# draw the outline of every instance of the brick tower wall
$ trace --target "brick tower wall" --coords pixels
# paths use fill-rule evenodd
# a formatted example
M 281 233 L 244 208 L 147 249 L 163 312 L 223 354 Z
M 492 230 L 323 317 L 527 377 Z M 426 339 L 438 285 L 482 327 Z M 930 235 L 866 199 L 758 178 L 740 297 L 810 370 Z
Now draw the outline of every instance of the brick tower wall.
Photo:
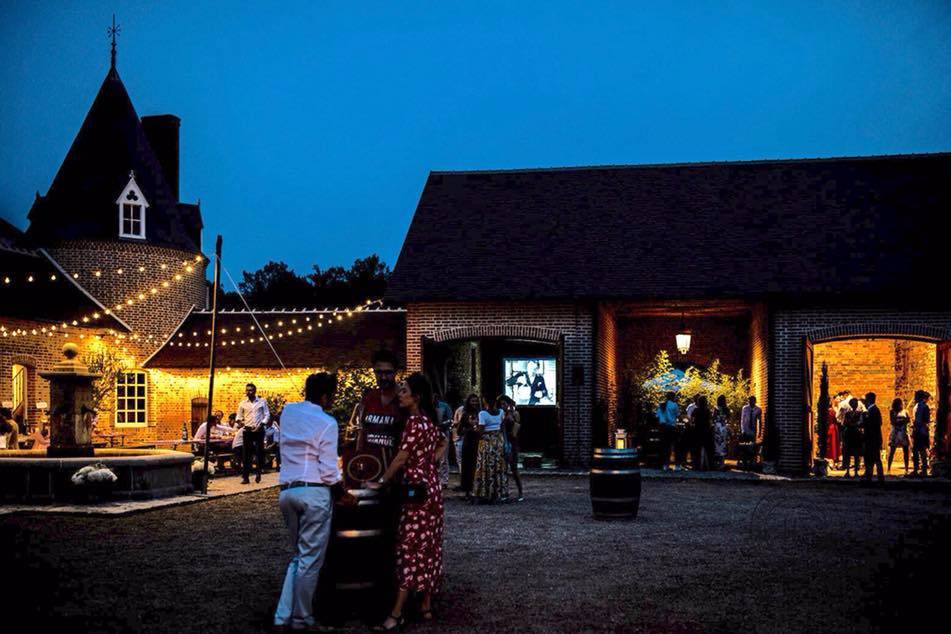
M 208 294 L 205 278 L 206 260 L 195 261 L 200 254 L 128 241 L 75 241 L 46 249 L 69 275 L 78 274 L 77 281 L 91 294 L 131 327 L 138 338 L 131 342 L 142 357 L 152 353 L 178 325 L 193 305 L 200 309 L 205 308 Z M 138 298 L 141 293 L 147 299 L 143 302 Z M 116 310 L 116 305 L 122 305 L 122 310 Z M 127 304 L 128 299 L 134 300 L 132 305 Z

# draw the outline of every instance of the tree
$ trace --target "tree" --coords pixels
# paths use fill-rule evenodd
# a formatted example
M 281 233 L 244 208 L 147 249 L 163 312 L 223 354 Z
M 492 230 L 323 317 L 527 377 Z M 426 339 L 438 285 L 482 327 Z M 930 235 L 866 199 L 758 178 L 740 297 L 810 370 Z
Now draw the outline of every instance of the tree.
M 253 273 L 243 272 L 243 281 L 239 283 L 239 288 L 249 305 L 258 308 L 284 307 L 299 306 L 312 298 L 312 288 L 307 279 L 298 275 L 288 267 L 286 263 L 272 261 Z
M 98 380 L 93 381 L 90 408 L 100 413 L 108 411 L 107 404 L 111 403 L 115 389 L 117 375 L 130 370 L 131 365 L 127 358 L 108 348 L 104 348 L 82 357 L 81 361 L 88 367 L 90 372 L 101 376 Z
M 317 264 L 313 268 L 314 272 L 307 277 L 313 286 L 318 304 L 329 306 L 352 306 L 373 298 L 381 298 L 385 292 L 388 279 L 391 272 L 388 266 L 380 260 L 379 256 L 374 254 L 364 258 L 355 260 L 349 269 L 337 266 L 322 270 Z
M 381 298 L 384 294 L 391 269 L 374 254 L 364 258 L 355 260 L 349 268 L 335 266 L 323 269 L 315 265 L 312 273 L 306 276 L 299 275 L 282 262 L 270 262 L 255 272 L 244 272 L 238 287 L 251 308 L 266 309 L 278 307 L 349 307 L 361 304 L 367 300 Z M 244 305 L 237 293 L 221 291 L 219 295 L 219 307 L 230 309 L 242 309 Z

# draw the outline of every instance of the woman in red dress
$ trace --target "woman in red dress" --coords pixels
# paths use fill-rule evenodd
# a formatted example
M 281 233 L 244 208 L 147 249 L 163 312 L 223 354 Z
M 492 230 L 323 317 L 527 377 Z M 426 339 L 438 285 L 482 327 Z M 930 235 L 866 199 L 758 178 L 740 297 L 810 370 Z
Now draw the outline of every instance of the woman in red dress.
M 841 449 L 838 425 L 836 418 L 836 411 L 834 406 L 830 406 L 827 415 L 826 459 L 832 461 L 834 467 L 838 468 L 841 458 Z
M 437 466 L 448 445 L 446 438 L 432 421 L 435 420 L 427 410 L 433 402 L 431 385 L 422 373 L 413 373 L 400 387 L 398 397 L 400 406 L 409 413 L 398 454 L 377 483 L 367 483 L 369 488 L 380 488 L 392 479 L 397 472 L 402 468 L 404 487 L 426 491 L 423 502 L 404 501 L 399 525 L 397 549 L 397 576 L 399 591 L 390 615 L 378 629 L 384 631 L 395 630 L 404 624 L 403 607 L 411 591 L 421 594 L 421 614 L 424 620 L 432 620 L 431 599 L 441 580 L 444 507 Z

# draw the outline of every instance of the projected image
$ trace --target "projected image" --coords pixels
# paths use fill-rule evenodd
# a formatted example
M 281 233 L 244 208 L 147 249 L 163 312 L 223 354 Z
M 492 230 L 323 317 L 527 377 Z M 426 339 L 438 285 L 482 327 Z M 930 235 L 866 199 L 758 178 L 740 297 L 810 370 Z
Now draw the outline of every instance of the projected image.
M 518 406 L 556 406 L 556 396 L 557 376 L 556 359 L 552 357 L 541 357 L 539 358 L 503 358 L 503 384 L 504 393 L 514 400 Z

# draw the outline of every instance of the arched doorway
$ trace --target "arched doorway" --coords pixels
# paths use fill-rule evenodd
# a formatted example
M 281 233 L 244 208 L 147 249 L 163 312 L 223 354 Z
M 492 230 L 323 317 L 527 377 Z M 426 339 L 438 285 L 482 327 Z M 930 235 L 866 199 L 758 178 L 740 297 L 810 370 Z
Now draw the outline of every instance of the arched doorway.
M 804 443 L 810 467 L 820 449 L 818 421 L 825 419 L 828 426 L 830 415 L 820 416 L 820 384 L 822 368 L 827 370 L 829 403 L 837 414 L 845 403 L 836 404 L 854 397 L 861 401 L 867 393 L 874 392 L 883 420 L 883 462 L 887 468 L 890 428 L 888 411 L 895 399 L 901 399 L 903 407 L 910 410 L 915 392 L 922 389 L 930 395 L 931 422 L 930 438 L 942 454 L 951 410 L 951 334 L 943 329 L 914 325 L 850 324 L 815 331 L 806 337 L 804 368 Z M 895 453 L 890 475 L 901 475 L 905 472 L 904 453 L 900 447 Z M 834 464 L 839 453 L 833 450 L 825 452 Z M 844 475 L 844 471 L 831 465 L 830 475 Z M 842 417 L 839 413 L 836 423 L 841 423 Z
M 29 381 L 30 367 L 15 362 L 12 366 L 11 383 L 12 392 L 11 409 L 13 418 L 18 424 L 21 430 L 25 429 L 25 424 L 28 420 L 29 398 Z
M 523 457 L 534 458 L 554 464 L 563 458 L 562 408 L 563 386 L 563 348 L 559 332 L 529 327 L 527 332 L 517 326 L 502 328 L 457 328 L 441 332 L 423 340 L 423 370 L 453 408 L 457 406 L 471 393 L 493 400 L 503 393 L 515 400 L 521 416 L 520 443 Z

